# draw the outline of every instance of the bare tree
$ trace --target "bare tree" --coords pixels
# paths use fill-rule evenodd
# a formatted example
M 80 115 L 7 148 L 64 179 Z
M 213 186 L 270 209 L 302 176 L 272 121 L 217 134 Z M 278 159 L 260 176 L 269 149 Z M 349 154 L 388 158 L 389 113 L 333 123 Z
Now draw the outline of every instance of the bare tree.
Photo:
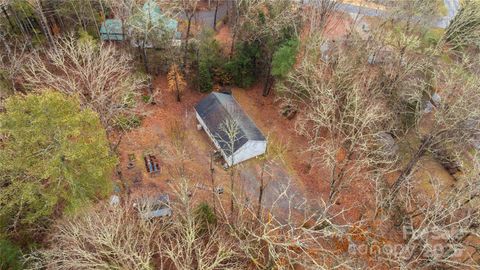
M 128 19 L 129 34 L 133 44 L 135 44 L 140 50 L 144 66 L 145 72 L 150 75 L 151 72 L 148 60 L 147 48 L 159 48 L 167 50 L 171 47 L 173 38 L 175 33 L 170 29 L 168 27 L 166 18 L 154 13 L 157 3 L 154 1 L 147 1 L 144 6 L 136 5 L 131 16 Z M 148 86 L 150 97 L 150 102 L 155 105 L 153 87 L 150 82 Z
M 98 45 L 91 41 L 80 42 L 71 35 L 56 41 L 56 49 L 51 49 L 36 51 L 23 69 L 23 74 L 26 86 L 32 89 L 54 89 L 69 95 L 77 95 L 83 106 L 91 108 L 98 113 L 102 122 L 108 129 L 112 128 L 117 118 L 131 109 L 130 99 L 144 86 L 144 79 L 133 75 L 133 66 L 131 62 L 131 58 L 127 53 L 120 51 L 113 46 L 107 45 Z
M 0 55 L 0 75 L 10 86 L 14 93 L 17 91 L 16 87 L 17 83 L 16 80 L 19 76 L 23 67 L 27 60 L 29 55 L 26 42 L 21 45 L 17 40 L 11 47 L 5 40 L 3 36 L 0 38 L 5 42 L 4 49 Z
M 226 156 L 226 166 L 230 166 L 230 190 L 231 194 L 230 207 L 230 211 L 233 216 L 234 208 L 234 179 L 236 171 L 235 168 L 235 153 L 240 142 L 244 137 L 243 133 L 241 131 L 237 121 L 234 117 L 228 117 L 220 124 L 219 129 L 219 134 L 215 135 L 223 149 L 224 153 Z
M 307 52 L 307 56 L 287 78 L 285 84 L 280 85 L 279 90 L 283 98 L 293 102 L 301 111 L 296 123 L 296 130 L 308 139 L 309 145 L 306 151 L 312 154 L 309 166 L 317 164 L 322 164 L 328 167 L 331 174 L 329 178 L 330 191 L 327 202 L 334 203 L 339 192 L 362 173 L 381 168 L 388 168 L 393 161 L 385 151 L 381 141 L 381 134 L 387 132 L 392 128 L 391 113 L 384 101 L 384 95 L 376 80 L 375 76 L 370 73 L 367 66 L 361 62 L 357 65 L 352 65 L 351 55 L 340 52 L 333 67 L 318 60 L 320 43 L 318 46 Z
M 149 269 L 153 263 L 153 256 L 156 252 L 154 244 L 156 239 L 161 238 L 164 233 L 161 229 L 158 222 L 144 220 L 139 217 L 138 213 L 128 206 L 119 206 L 111 207 L 107 205 L 100 205 L 64 222 L 58 223 L 52 231 L 50 239 L 50 248 L 41 250 L 30 255 L 27 261 L 31 264 L 31 269 L 41 269 L 45 267 L 49 269 L 106 269 L 110 268 L 125 269 Z
M 51 29 L 46 17 L 45 18 L 44 8 L 41 0 L 34 0 L 32 4 L 38 14 L 38 15 L 40 19 L 40 25 L 42 30 L 50 45 L 51 46 L 55 47 L 57 45 L 54 41 Z
M 187 22 L 187 29 L 185 35 L 184 49 L 184 53 L 182 66 L 184 73 L 187 67 L 188 49 L 189 42 L 191 31 L 192 24 L 192 20 L 197 10 L 197 7 L 199 0 L 180 0 L 178 1 L 164 1 L 166 7 L 174 13 L 178 13 L 182 14 L 185 18 Z
M 460 49 L 464 47 L 471 46 L 479 46 L 480 42 L 480 4 L 476 1 L 469 1 L 471 0 L 461 2 L 461 6 L 457 13 L 448 26 L 438 45 L 439 48 L 446 44 L 450 45 L 454 49 Z
M 309 24 L 310 34 L 317 33 L 320 28 L 320 33 L 324 33 L 326 31 L 327 25 L 328 20 L 333 16 L 339 5 L 342 1 L 324 0 L 315 0 L 306 2 L 306 7 L 309 9 L 304 13 L 305 21 L 309 21 L 310 25 Z
M 452 67 L 446 70 L 436 71 L 434 79 L 432 83 L 438 88 L 445 89 L 441 93 L 442 97 L 441 100 L 431 101 L 434 105 L 433 110 L 429 113 L 425 113 L 424 108 L 420 107 L 416 114 L 416 131 L 419 141 L 417 147 L 399 176 L 391 187 L 391 196 L 394 197 L 404 183 L 415 169 L 421 158 L 428 153 L 435 154 L 446 150 L 453 157 L 457 159 L 463 151 L 470 148 L 475 144 L 480 132 L 480 110 L 477 105 L 480 100 L 480 95 L 477 90 L 479 86 L 477 78 L 464 69 L 457 67 Z M 422 105 L 422 96 L 419 94 L 410 98 L 415 99 Z
M 299 266 L 308 269 L 339 269 L 351 267 L 353 259 L 345 257 L 338 252 L 334 239 L 348 238 L 348 231 L 352 224 L 339 225 L 333 221 L 343 216 L 344 210 L 339 211 L 332 215 L 330 206 L 322 201 L 317 203 L 311 202 L 296 203 L 297 198 L 290 193 L 291 183 L 287 183 L 278 192 L 271 207 L 265 210 L 264 215 L 257 217 L 255 207 L 249 207 L 239 208 L 238 218 L 233 222 L 227 223 L 230 233 L 234 238 L 244 257 L 251 264 L 253 269 L 263 269 L 267 268 L 280 269 L 294 269 Z
M 217 19 L 218 9 L 220 4 L 224 4 L 224 1 L 220 0 L 215 0 L 215 10 L 214 14 L 213 29 L 214 31 L 218 30 L 216 29 L 217 23 Z
M 232 57 L 234 52 L 235 44 L 237 41 L 238 36 L 241 30 L 243 24 L 252 19 L 253 13 L 257 8 L 263 4 L 263 0 L 233 0 L 232 3 L 232 9 L 230 23 L 231 21 L 232 37 L 232 41 L 230 51 L 230 57 Z
M 439 179 L 431 178 L 428 184 L 432 187 L 430 192 L 414 187 L 411 195 L 402 195 L 406 211 L 403 222 L 403 243 L 392 253 L 384 254 L 386 260 L 404 269 L 435 268 L 468 269 L 478 268 L 479 264 L 476 254 L 479 246 L 474 243 L 479 239 L 480 235 L 478 230 L 480 217 L 480 211 L 478 200 L 480 195 L 478 173 L 478 156 L 474 155 L 474 160 L 467 165 L 472 169 L 461 177 L 460 181 L 453 186 L 448 185 Z
M 354 259 L 341 254 L 336 246 L 339 239 L 347 239 L 353 224 L 340 225 L 335 222 L 344 212 L 343 210 L 331 216 L 329 206 L 324 203 L 313 204 L 311 209 L 307 203 L 299 205 L 294 203 L 294 198 L 288 195 L 289 183 L 280 190 L 271 209 L 258 219 L 255 215 L 255 208 L 240 208 L 236 219 L 230 219 L 225 215 L 214 216 L 212 220 L 204 217 L 209 207 L 200 207 L 190 185 L 191 180 L 185 177 L 179 177 L 172 186 L 173 198 L 169 205 L 173 212 L 171 217 L 145 220 L 131 205 L 131 200 L 116 206 L 102 205 L 88 210 L 75 217 L 67 217 L 67 221 L 59 222 L 51 232 L 49 247 L 41 249 L 27 258 L 31 269 L 87 269 L 98 268 L 147 269 L 152 267 L 162 269 L 263 269 L 267 268 L 290 269 L 301 267 L 308 269 L 339 269 L 351 267 Z M 280 219 L 274 216 L 277 212 L 284 213 Z M 224 205 L 220 202 L 220 207 L 225 214 Z
M 193 195 L 189 192 L 191 189 L 188 184 L 189 180 L 182 177 L 174 188 L 175 192 L 178 196 L 179 200 L 171 204 L 174 211 L 179 213 L 170 223 L 166 231 L 166 236 L 158 242 L 158 249 L 161 253 L 163 264 L 165 266 L 172 266 L 176 269 L 240 269 L 241 265 L 238 261 L 238 249 L 234 241 L 223 228 L 214 222 L 203 219 L 202 215 L 201 208 L 197 208 L 191 198 Z

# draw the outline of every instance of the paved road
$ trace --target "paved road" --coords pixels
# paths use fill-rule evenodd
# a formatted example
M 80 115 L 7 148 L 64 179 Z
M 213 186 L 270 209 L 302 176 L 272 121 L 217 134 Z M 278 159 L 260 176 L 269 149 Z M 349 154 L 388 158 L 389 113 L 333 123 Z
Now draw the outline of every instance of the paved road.
M 448 11 L 448 13 L 447 17 L 451 18 L 450 19 L 454 17 L 460 6 L 459 0 L 444 0 L 444 3 Z
M 198 23 L 200 22 L 205 26 L 213 28 L 214 18 L 215 13 L 215 9 L 213 6 L 213 9 L 204 11 L 200 11 L 196 13 L 195 18 L 196 22 Z M 221 5 L 219 5 L 217 13 L 217 24 L 225 15 L 226 17 L 228 7 L 227 6 L 226 2 L 225 2 Z
M 213 28 L 213 24 L 215 15 L 215 9 L 214 7 L 210 10 L 200 11 L 196 12 L 195 16 L 194 17 L 194 22 L 197 24 L 201 24 L 207 27 Z M 217 23 L 223 18 L 227 15 L 228 6 L 226 2 L 222 3 L 224 4 L 219 5 L 217 13 Z M 186 16 L 182 13 L 183 14 L 178 15 L 178 18 L 182 20 L 186 20 Z
M 372 17 L 385 17 L 390 14 L 386 11 L 380 10 L 368 7 L 358 6 L 351 4 L 343 3 L 339 3 L 338 9 L 342 11 L 350 14 L 355 15 L 359 14 Z M 453 17 L 454 17 L 460 6 L 459 0 L 444 0 L 444 3 L 447 9 L 447 15 L 438 19 L 437 21 L 433 23 L 433 26 L 441 28 L 446 28 Z M 215 11 L 214 8 L 212 10 L 200 11 L 196 13 L 195 17 L 196 23 L 201 23 L 205 26 L 213 28 L 213 24 Z M 228 6 L 226 2 L 218 7 L 217 18 L 217 22 L 227 15 Z M 184 20 L 185 18 L 183 15 L 179 17 Z M 304 0 L 303 3 L 308 3 L 308 0 Z
M 372 8 L 365 7 L 349 4 L 343 3 L 339 3 L 338 9 L 342 11 L 350 14 L 355 15 L 359 14 L 372 17 L 385 17 L 389 15 L 389 13 L 385 11 Z M 434 21 L 433 26 L 441 28 L 446 28 L 451 20 L 455 15 L 460 5 L 458 0 L 444 0 L 445 6 L 447 7 L 448 13 L 446 16 L 439 18 L 435 23 Z

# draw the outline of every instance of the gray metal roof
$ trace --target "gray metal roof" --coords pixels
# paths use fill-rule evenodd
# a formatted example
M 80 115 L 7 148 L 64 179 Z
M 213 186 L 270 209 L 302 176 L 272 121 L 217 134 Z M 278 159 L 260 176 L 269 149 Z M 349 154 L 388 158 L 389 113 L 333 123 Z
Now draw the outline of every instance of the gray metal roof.
M 265 137 L 243 110 L 232 95 L 223 93 L 213 92 L 199 102 L 195 107 L 195 109 L 211 133 L 226 155 L 230 156 L 229 138 L 222 127 L 225 122 L 229 119 L 233 119 L 237 124 L 239 129 L 234 143 L 234 153 L 249 140 L 264 141 Z

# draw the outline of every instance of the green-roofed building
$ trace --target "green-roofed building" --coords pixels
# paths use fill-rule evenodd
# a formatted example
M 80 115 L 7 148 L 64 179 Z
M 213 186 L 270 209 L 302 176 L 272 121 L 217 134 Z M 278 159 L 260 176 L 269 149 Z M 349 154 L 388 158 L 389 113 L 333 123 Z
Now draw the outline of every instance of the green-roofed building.
M 174 39 L 181 39 L 181 33 L 177 31 L 178 25 L 178 21 L 164 15 L 157 3 L 153 0 L 149 0 L 144 4 L 142 8 L 137 11 L 128 21 L 128 30 L 129 36 L 132 32 L 135 29 L 156 28 L 154 27 L 162 28 L 172 34 Z M 108 41 L 106 40 L 115 41 L 121 41 L 125 40 L 123 25 L 121 20 L 117 19 L 107 19 L 101 24 L 100 33 L 101 40 Z M 132 39 L 132 45 L 136 46 L 137 42 Z
M 174 19 L 167 17 L 161 10 L 157 3 L 153 0 L 149 0 L 144 4 L 142 8 L 135 13 L 129 20 L 129 35 L 131 39 L 132 46 L 138 47 L 142 42 L 145 42 L 145 47 L 150 48 L 154 46 L 150 43 L 155 39 L 155 36 L 148 37 L 149 40 L 143 41 L 142 36 L 146 28 L 150 33 L 150 35 L 158 35 L 159 37 L 166 34 L 171 35 L 173 40 L 181 38 L 181 34 L 177 31 L 178 25 L 178 21 Z M 136 33 L 134 32 L 140 33 L 137 40 L 132 33 Z M 153 31 L 149 29 L 156 29 Z
M 143 7 L 143 12 L 150 18 L 151 22 L 155 24 L 164 23 L 167 30 L 170 31 L 177 31 L 178 23 L 179 22 L 175 20 L 167 17 L 162 13 L 160 8 L 156 2 L 152 0 L 150 0 L 145 3 Z
M 121 20 L 117 19 L 106 19 L 102 24 L 100 30 L 100 37 L 102 41 L 124 41 L 123 25 Z

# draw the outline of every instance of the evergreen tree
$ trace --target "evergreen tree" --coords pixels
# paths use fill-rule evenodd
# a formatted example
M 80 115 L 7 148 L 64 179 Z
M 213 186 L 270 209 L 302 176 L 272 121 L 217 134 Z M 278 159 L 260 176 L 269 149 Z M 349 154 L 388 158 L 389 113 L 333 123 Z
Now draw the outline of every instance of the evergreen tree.
M 299 41 L 297 39 L 287 40 L 287 42 L 281 46 L 275 52 L 273 56 L 272 65 L 271 75 L 276 77 L 281 78 L 285 77 L 295 64 L 297 52 L 298 52 Z
M 0 147 L 0 233 L 25 232 L 28 228 L 46 226 L 48 218 L 62 213 L 63 208 L 70 212 L 92 200 L 106 195 L 111 188 L 108 179 L 117 160 L 109 154 L 109 147 L 105 132 L 96 113 L 89 109 L 81 109 L 77 100 L 52 91 L 47 91 L 41 94 L 31 94 L 27 96 L 13 96 L 6 100 L 5 105 L 6 112 L 0 115 L 0 135 L 4 138 Z
M 199 88 L 201 92 L 208 92 L 212 90 L 215 79 L 215 71 L 220 69 L 223 58 L 220 45 L 214 37 L 214 32 L 211 30 L 205 30 L 201 34 L 199 47 L 198 70 L 199 75 L 198 80 Z
M 242 43 L 238 45 L 234 55 L 231 60 L 227 63 L 225 68 L 232 78 L 234 83 L 240 87 L 244 88 L 249 87 L 255 82 L 256 78 L 256 60 L 260 54 L 260 49 L 258 45 L 254 43 L 251 44 L 247 43 Z

